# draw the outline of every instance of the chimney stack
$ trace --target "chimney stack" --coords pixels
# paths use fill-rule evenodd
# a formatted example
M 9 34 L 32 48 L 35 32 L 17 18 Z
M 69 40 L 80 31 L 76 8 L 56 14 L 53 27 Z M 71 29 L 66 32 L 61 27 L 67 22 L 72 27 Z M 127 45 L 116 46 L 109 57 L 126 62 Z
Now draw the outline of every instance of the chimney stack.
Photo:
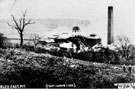
M 108 9 L 108 32 L 107 36 L 108 34 L 107 39 L 107 44 L 109 44 L 113 43 L 113 6 L 109 6 Z

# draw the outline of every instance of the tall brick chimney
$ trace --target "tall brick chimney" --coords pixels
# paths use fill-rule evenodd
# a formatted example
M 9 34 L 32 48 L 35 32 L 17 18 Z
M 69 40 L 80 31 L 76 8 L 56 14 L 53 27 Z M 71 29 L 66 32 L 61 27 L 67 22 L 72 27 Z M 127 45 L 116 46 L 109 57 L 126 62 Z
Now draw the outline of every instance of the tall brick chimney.
M 107 40 L 107 44 L 109 44 L 113 43 L 113 6 L 109 6 L 108 9 L 108 29 Z

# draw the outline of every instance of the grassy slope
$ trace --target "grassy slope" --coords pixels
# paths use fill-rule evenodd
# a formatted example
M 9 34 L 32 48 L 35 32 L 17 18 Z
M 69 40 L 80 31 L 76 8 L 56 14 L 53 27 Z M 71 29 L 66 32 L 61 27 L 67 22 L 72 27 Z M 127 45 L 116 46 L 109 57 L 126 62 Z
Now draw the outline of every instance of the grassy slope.
M 101 63 L 97 63 L 85 61 L 83 61 L 76 59 L 63 58 L 54 56 L 47 54 L 39 54 L 32 52 L 28 52 L 20 50 L 21 51 L 17 50 L 15 51 L 13 51 L 13 55 L 11 55 L 11 52 L 7 52 L 5 57 L 3 58 L 2 56 L 0 59 L 1 63 L 0 64 L 0 75 L 1 79 L 0 80 L 0 84 L 17 84 L 15 83 L 22 84 L 26 84 L 28 88 L 29 87 L 34 86 L 34 87 L 38 87 L 42 86 L 42 87 L 47 83 L 53 83 L 49 81 L 53 80 L 55 84 L 56 82 L 60 81 L 63 83 L 75 83 L 77 87 L 114 87 L 114 83 L 127 82 L 134 82 L 135 80 L 134 74 L 135 72 L 133 69 L 133 74 L 130 75 L 127 71 L 127 73 L 123 73 L 121 65 L 114 65 Z M 65 60 L 69 60 L 68 62 Z M 58 76 L 55 78 L 53 77 Z M 58 80 L 58 81 L 55 80 L 59 79 Z M 7 61 L 6 59 L 7 57 Z M 70 74 L 69 72 L 70 70 Z

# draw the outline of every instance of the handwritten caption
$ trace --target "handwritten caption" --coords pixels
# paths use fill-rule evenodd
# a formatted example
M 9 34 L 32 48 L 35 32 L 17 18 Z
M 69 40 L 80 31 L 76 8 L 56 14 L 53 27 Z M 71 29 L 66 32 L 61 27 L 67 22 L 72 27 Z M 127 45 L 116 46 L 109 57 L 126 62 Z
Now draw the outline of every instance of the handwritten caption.
M 59 87 L 76 87 L 76 85 L 74 84 L 64 84 L 54 85 L 50 85 L 46 84 L 46 88 Z
M 8 89 L 15 88 L 13 89 L 18 88 L 25 88 L 25 85 L 0 85 L 0 89 Z

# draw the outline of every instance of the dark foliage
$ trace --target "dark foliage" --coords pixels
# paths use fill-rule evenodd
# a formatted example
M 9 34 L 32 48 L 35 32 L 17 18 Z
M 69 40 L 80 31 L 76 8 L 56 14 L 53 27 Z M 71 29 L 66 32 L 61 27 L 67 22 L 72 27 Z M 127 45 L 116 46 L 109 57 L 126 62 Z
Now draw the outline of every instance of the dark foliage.
M 119 64 L 119 57 L 117 53 L 118 52 L 116 52 L 112 50 L 110 50 L 106 48 L 103 49 L 97 52 L 91 51 L 76 53 L 72 53 L 73 58 L 74 58 L 86 61 L 90 61 L 97 62 L 106 63 Z
M 120 61 L 118 53 L 116 51 L 108 49 L 109 48 L 103 48 L 99 51 L 95 52 L 91 50 L 92 51 L 86 51 L 78 53 L 70 52 L 70 53 L 66 51 L 62 50 L 53 49 L 51 50 L 47 50 L 43 48 L 37 47 L 38 48 L 34 48 L 34 46 L 29 46 L 25 45 L 22 47 L 28 51 L 35 51 L 37 53 L 48 53 L 52 55 L 61 57 L 65 56 L 65 57 L 78 59 L 86 61 L 98 62 L 103 63 L 119 64 L 120 64 Z
M 26 45 L 25 44 L 21 47 L 24 49 L 28 51 L 35 51 L 35 47 L 34 46 Z
M 0 33 L 0 48 L 3 48 L 4 47 L 4 43 L 5 43 L 7 39 L 4 35 L 5 34 Z

